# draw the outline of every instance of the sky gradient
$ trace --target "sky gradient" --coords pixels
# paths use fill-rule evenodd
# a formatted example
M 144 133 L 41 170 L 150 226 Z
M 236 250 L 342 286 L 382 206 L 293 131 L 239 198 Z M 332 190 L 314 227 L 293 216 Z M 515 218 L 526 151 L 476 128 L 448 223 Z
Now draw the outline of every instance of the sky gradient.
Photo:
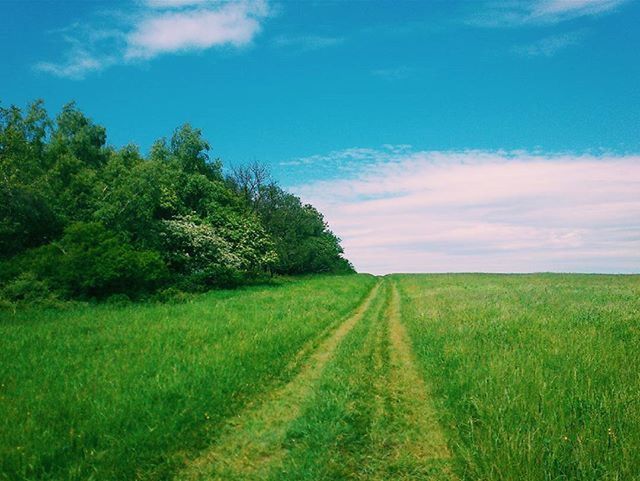
M 121 2 L 43 1 L 8 1 L 0 2 L 0 100 L 4 106 L 43 98 L 52 113 L 71 100 L 108 131 L 110 143 L 120 146 L 133 141 L 145 152 L 156 138 L 168 135 L 183 121 L 202 128 L 216 155 L 229 165 L 256 160 L 269 164 L 278 181 L 321 209 L 358 269 L 375 273 L 473 271 L 510 272 L 549 271 L 604 272 L 640 272 L 640 3 L 636 0 L 580 0 L 387 2 L 154 0 Z

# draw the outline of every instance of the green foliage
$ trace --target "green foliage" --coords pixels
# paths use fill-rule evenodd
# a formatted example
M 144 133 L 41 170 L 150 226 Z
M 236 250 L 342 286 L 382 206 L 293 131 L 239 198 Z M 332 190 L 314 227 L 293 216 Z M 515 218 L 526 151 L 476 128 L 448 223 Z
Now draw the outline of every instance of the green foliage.
M 294 274 L 314 272 L 353 272 L 353 267 L 342 256 L 343 251 L 339 243 L 339 239 L 330 231 L 321 213 L 312 206 L 301 202 L 299 198 L 283 190 L 275 184 L 270 184 L 263 188 L 257 208 L 259 214 L 268 232 L 274 239 L 278 256 L 278 261 L 274 269 L 277 273 Z
M 0 258 L 12 257 L 25 249 L 47 243 L 60 232 L 60 225 L 53 212 L 51 204 L 42 191 L 43 184 L 42 180 L 47 164 L 45 145 L 50 132 L 51 123 L 47 117 L 41 102 L 36 102 L 30 106 L 25 115 L 16 107 L 0 108 Z
M 136 293 L 149 290 L 161 284 L 167 276 L 166 267 L 158 252 L 137 250 L 119 235 L 108 230 L 100 223 L 82 223 L 78 222 L 71 225 L 66 229 L 63 238 L 54 246 L 60 251 L 53 262 L 56 272 L 50 272 L 50 276 L 67 292 L 74 296 L 89 297 L 117 293 Z
M 13 260 L 12 267 L 19 272 L 30 272 L 38 279 L 47 283 L 61 296 L 86 298 L 107 296 L 116 293 L 127 293 L 133 295 L 152 290 L 162 284 L 167 278 L 168 272 L 160 254 L 154 251 L 136 249 L 121 235 L 108 230 L 100 223 L 91 223 L 77 222 L 67 227 L 61 239 L 52 243 L 29 251 Z
M 212 286 L 236 285 L 273 273 L 347 272 L 353 269 L 342 257 L 339 241 L 328 229 L 320 213 L 275 185 L 262 182 L 269 173 L 263 168 L 252 171 L 260 176 L 250 190 L 222 174 L 222 163 L 209 157 L 210 146 L 200 131 L 186 124 L 175 130 L 169 141 L 161 139 L 155 143 L 146 159 L 131 145 L 116 149 L 107 146 L 105 129 L 88 118 L 72 103 L 66 105 L 55 119 L 50 120 L 40 100 L 24 111 L 14 106 L 0 109 L 0 260 L 5 260 L 0 271 L 0 281 L 9 284 L 25 273 L 67 298 L 105 297 L 121 293 L 136 296 L 172 285 L 189 290 L 202 290 Z
M 152 300 L 156 302 L 167 303 L 184 303 L 194 298 L 195 294 L 193 294 L 182 291 L 174 286 L 159 290 L 154 296 Z
M 106 129 L 95 124 L 77 109 L 73 102 L 64 106 L 56 121 L 56 128 L 53 133 L 50 146 L 52 155 L 59 157 L 66 154 L 91 167 L 100 167 L 106 160 L 106 153 L 103 148 L 106 143 Z
M 12 257 L 26 249 L 43 244 L 55 237 L 60 229 L 58 220 L 45 200 L 41 195 L 24 188 L 0 182 L 0 258 Z
M 5 285 L 0 292 L 0 298 L 4 299 L 12 303 L 17 303 L 40 304 L 55 300 L 56 296 L 51 291 L 49 285 L 45 282 L 40 280 L 31 272 L 26 272 L 21 274 Z

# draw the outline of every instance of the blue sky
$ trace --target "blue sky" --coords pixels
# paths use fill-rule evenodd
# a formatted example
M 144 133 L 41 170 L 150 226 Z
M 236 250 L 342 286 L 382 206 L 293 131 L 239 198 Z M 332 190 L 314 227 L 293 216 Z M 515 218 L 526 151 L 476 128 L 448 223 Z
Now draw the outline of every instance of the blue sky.
M 111 144 L 137 143 L 144 149 L 185 121 L 203 129 L 216 154 L 229 164 L 257 160 L 269 163 L 279 181 L 322 208 L 359 269 L 378 272 L 472 270 L 507 271 L 556 270 L 612 272 L 640 272 L 640 174 L 637 169 L 640 144 L 640 3 L 636 0 L 427 1 L 400 2 L 151 0 L 126 2 L 6 0 L 0 4 L 0 101 L 20 105 L 41 97 L 54 113 L 70 99 L 107 130 Z M 429 192 L 460 192 L 441 206 Z

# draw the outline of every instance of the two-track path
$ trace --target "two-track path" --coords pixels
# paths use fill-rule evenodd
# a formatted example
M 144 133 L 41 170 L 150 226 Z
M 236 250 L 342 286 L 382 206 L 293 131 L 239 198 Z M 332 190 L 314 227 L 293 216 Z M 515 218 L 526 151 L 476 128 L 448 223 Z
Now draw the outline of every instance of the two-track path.
M 408 335 L 401 320 L 400 297 L 397 287 L 392 280 L 390 297 L 385 315 L 388 329 L 389 368 L 381 383 L 382 392 L 380 396 L 387 399 L 381 430 L 375 437 L 382 440 L 384 449 L 373 449 L 386 461 L 378 463 L 381 469 L 367 479 L 453 479 L 449 465 L 450 454 L 446 438 L 439 424 L 437 413 L 430 395 L 430 391 L 416 364 Z
M 292 429 L 301 423 L 310 430 L 322 431 L 324 427 L 312 413 L 324 396 L 334 396 L 325 389 L 334 383 L 344 390 L 344 383 L 354 383 L 365 388 L 364 401 L 353 402 L 343 393 L 345 408 L 354 411 L 348 419 L 366 419 L 366 433 L 356 449 L 333 450 L 333 459 L 344 457 L 345 467 L 350 462 L 356 467 L 347 474 L 347 479 L 413 479 L 438 480 L 453 479 L 449 465 L 449 450 L 426 384 L 416 365 L 408 336 L 401 321 L 400 296 L 394 281 L 383 277 L 353 313 L 322 340 L 312 352 L 301 354 L 301 366 L 293 379 L 282 387 L 276 389 L 229 421 L 222 429 L 215 443 L 186 465 L 176 479 L 185 481 L 204 480 L 247 480 L 302 479 L 302 475 L 295 475 L 295 467 L 313 479 L 345 479 L 344 469 L 339 477 L 328 468 L 309 475 L 299 464 L 298 456 L 317 457 L 316 463 L 323 463 L 321 449 L 308 448 L 308 453 L 291 451 L 292 444 L 287 441 Z M 340 348 L 346 338 L 350 339 L 352 352 Z M 334 399 L 341 399 L 337 391 Z M 325 390 L 319 388 L 324 382 Z

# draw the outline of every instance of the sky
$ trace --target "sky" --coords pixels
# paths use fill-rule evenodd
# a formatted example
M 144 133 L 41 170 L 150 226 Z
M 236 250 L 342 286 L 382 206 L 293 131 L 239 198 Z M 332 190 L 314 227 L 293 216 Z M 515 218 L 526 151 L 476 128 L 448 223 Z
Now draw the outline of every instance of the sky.
M 212 155 L 230 166 L 256 160 L 269 165 L 277 182 L 320 209 L 358 270 L 379 274 L 393 272 L 640 272 L 640 0 L 418 1 L 133 0 L 129 1 L 4 0 L 0 2 L 0 103 L 24 106 L 41 97 L 53 114 L 71 99 L 96 122 L 107 127 L 110 145 L 138 144 L 144 153 L 152 143 L 186 121 L 201 129 L 212 145 Z

